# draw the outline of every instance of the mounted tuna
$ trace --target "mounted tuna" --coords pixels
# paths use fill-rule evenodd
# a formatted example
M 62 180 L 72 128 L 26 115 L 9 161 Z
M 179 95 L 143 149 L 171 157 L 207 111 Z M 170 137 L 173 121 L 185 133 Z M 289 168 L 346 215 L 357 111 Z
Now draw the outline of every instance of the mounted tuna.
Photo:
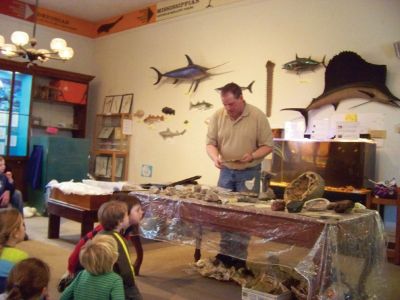
M 294 71 L 298 74 L 304 71 L 314 70 L 315 69 L 321 65 L 325 66 L 326 68 L 325 61 L 325 56 L 324 56 L 322 61 L 321 62 L 311 59 L 311 56 L 307 58 L 298 57 L 296 53 L 296 59 L 294 60 L 284 64 L 282 68 L 290 71 Z
M 162 74 L 159 70 L 154 67 L 149 67 L 157 73 L 158 78 L 154 85 L 157 85 L 161 81 L 162 77 L 165 77 L 174 79 L 173 85 L 174 84 L 178 83 L 180 80 L 191 81 L 191 85 L 189 91 L 189 93 L 194 85 L 193 93 L 195 92 L 201 80 L 217 74 L 211 74 L 207 72 L 214 68 L 221 66 L 221 65 L 216 66 L 211 68 L 207 68 L 193 63 L 192 59 L 187 55 L 185 55 L 189 64 L 185 67 L 179 68 Z

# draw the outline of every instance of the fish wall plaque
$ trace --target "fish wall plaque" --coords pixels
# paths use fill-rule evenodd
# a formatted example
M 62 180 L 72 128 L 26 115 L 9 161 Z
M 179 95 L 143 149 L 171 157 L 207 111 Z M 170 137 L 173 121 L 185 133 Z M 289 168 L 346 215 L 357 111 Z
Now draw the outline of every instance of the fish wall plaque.
M 135 117 L 140 119 L 144 117 L 145 113 L 144 111 L 139 109 L 140 110 L 138 110 L 132 115 Z
M 307 58 L 305 56 L 304 58 L 300 57 L 296 54 L 295 60 L 286 63 L 281 67 L 289 71 L 294 71 L 298 74 L 304 71 L 308 71 L 313 70 L 322 65 L 326 68 L 325 61 L 325 55 L 323 58 L 321 62 L 311 59 L 311 56 Z
M 214 105 L 210 103 L 205 101 L 201 101 L 203 102 L 198 102 L 194 104 L 191 101 L 190 103 L 189 110 L 193 109 L 194 108 L 200 110 L 207 110 L 212 108 L 213 106 Z
M 169 107 L 165 107 L 162 109 L 162 113 L 169 115 L 175 115 L 175 110 Z
M 240 87 L 242 91 L 249 90 L 250 93 L 254 92 L 252 91 L 252 87 L 255 82 L 254 79 L 249 85 L 244 87 Z M 220 88 L 216 88 L 217 91 L 221 91 L 223 87 L 218 87 Z
M 184 130 L 180 132 L 177 130 L 174 132 L 173 132 L 168 128 L 165 130 L 158 133 L 163 137 L 163 139 L 171 138 L 182 135 L 186 132 L 186 129 L 184 129 Z
M 327 105 L 333 105 L 336 110 L 341 101 L 353 98 L 360 98 L 368 101 L 365 103 L 376 102 L 392 106 L 398 108 L 400 107 L 399 103 L 400 99 L 393 95 L 385 85 L 386 79 L 386 66 L 368 63 L 357 54 L 349 51 L 344 51 L 333 57 L 328 64 L 325 73 L 325 88 L 323 93 L 316 98 L 314 98 L 306 108 L 286 108 L 281 110 L 291 110 L 300 112 L 305 117 L 306 129 L 308 125 L 308 111 L 320 108 Z
M 210 74 L 208 71 L 223 65 L 223 64 L 209 68 L 198 65 L 193 63 L 192 59 L 187 55 L 185 55 L 189 64 L 185 67 L 184 67 L 169 71 L 165 73 L 161 73 L 159 70 L 154 67 L 149 67 L 157 73 L 158 78 L 154 85 L 157 85 L 161 81 L 162 77 L 165 77 L 174 79 L 173 85 L 174 84 L 178 83 L 180 80 L 191 81 L 191 86 L 190 84 L 189 93 L 194 86 L 193 92 L 195 92 L 201 80 L 217 74 Z
M 154 115 L 150 115 L 152 114 L 148 115 L 144 120 L 144 123 L 149 124 L 153 124 L 159 122 L 164 121 L 164 116 Z

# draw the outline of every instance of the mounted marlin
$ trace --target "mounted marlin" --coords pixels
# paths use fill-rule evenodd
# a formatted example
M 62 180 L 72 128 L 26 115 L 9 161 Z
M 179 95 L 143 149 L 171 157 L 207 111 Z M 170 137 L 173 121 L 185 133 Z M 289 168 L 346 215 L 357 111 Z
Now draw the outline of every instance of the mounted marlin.
M 305 117 L 306 129 L 308 125 L 308 112 L 314 109 L 318 109 L 326 105 L 333 105 L 336 110 L 341 101 L 349 99 L 363 99 L 367 101 L 357 106 L 372 102 L 375 102 L 392 106 L 400 109 L 399 103 L 400 99 L 392 94 L 385 84 L 386 80 L 386 66 L 373 64 L 367 62 L 356 53 L 349 51 L 343 51 L 332 58 L 326 68 L 325 77 L 325 88 L 323 93 L 318 97 L 313 99 L 309 105 L 305 108 L 286 108 L 281 110 L 292 110 L 300 112 Z
M 223 64 L 211 68 L 207 68 L 193 63 L 192 59 L 187 55 L 185 55 L 189 64 L 185 67 L 180 68 L 164 73 L 162 73 L 154 67 L 149 67 L 157 73 L 158 78 L 154 85 L 157 85 L 161 81 L 162 77 L 165 77 L 174 79 L 173 85 L 177 83 L 181 80 L 192 81 L 189 91 L 189 93 L 194 85 L 193 93 L 195 92 L 201 80 L 214 75 L 219 75 L 217 74 L 211 74 L 207 71 L 223 65 Z

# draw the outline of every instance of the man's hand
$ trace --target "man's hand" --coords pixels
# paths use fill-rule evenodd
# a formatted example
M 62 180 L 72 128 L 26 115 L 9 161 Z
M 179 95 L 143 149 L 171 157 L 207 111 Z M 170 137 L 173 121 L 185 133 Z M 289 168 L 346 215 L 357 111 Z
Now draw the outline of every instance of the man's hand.
M 244 154 L 242 158 L 240 160 L 241 163 L 248 163 L 253 161 L 254 159 L 253 155 L 251 153 L 248 153 Z
M 12 173 L 11 171 L 7 171 L 5 174 L 5 175 L 8 179 L 9 183 L 12 184 L 14 183 L 14 179 L 13 178 Z
M 220 157 L 218 155 L 214 160 L 213 158 L 214 164 L 215 166 L 220 169 L 224 166 L 222 166 L 222 161 Z
M 0 197 L 0 207 L 7 207 L 10 201 L 10 191 L 5 191 Z

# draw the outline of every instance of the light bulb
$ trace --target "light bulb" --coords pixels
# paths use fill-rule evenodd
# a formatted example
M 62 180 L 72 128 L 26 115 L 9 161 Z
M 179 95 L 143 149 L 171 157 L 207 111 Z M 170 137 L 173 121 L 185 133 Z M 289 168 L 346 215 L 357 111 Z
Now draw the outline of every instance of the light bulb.
M 0 37 L 0 47 L 1 47 L 5 44 L 5 40 L 3 36 L 1 34 Z
M 11 44 L 4 44 L 1 50 L 2 54 L 9 57 L 14 56 L 18 53 L 16 53 L 17 50 L 15 45 Z
M 59 57 L 65 60 L 68 60 L 72 58 L 74 54 L 74 50 L 70 47 L 64 47 L 66 48 L 62 49 L 58 52 Z
M 63 49 L 67 46 L 67 44 L 65 40 L 60 38 L 56 38 L 52 39 L 52 40 L 50 44 L 50 48 L 54 51 L 58 51 L 57 52 Z
M 29 35 L 26 33 L 22 31 L 14 31 L 11 36 L 11 40 L 15 45 L 19 46 L 23 46 L 27 44 L 28 44 L 29 40 Z

